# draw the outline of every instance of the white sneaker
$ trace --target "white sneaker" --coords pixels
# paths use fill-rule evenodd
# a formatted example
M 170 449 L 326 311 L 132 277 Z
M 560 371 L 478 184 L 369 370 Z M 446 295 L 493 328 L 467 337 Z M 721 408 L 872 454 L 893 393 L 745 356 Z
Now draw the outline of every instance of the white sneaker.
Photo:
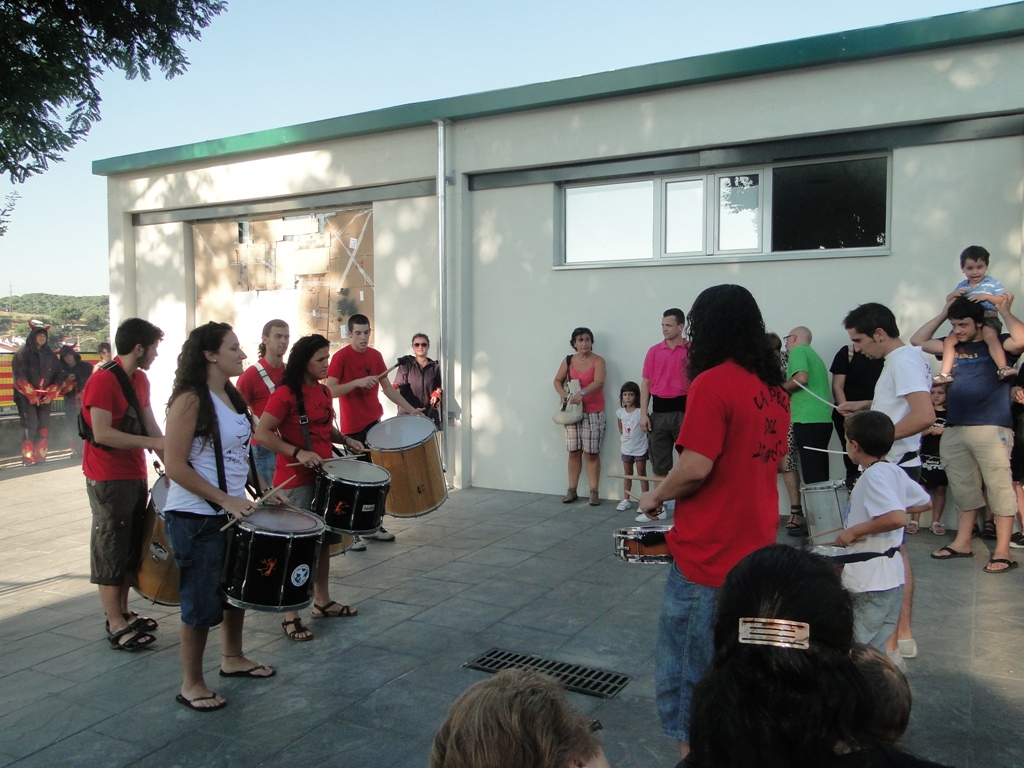
M 625 511 L 629 509 L 631 505 L 629 499 L 624 499 L 619 502 L 616 508 L 616 510 L 621 512 Z
M 366 551 L 366 544 L 362 540 L 360 536 L 355 536 L 354 539 L 353 544 L 349 547 L 348 551 Z
M 639 513 L 634 520 L 637 522 L 642 522 L 651 523 L 655 521 L 643 513 Z M 668 517 L 668 510 L 663 506 L 656 519 L 659 520 L 666 520 Z
M 395 541 L 395 535 L 389 532 L 382 527 L 375 532 L 368 534 L 364 534 L 361 538 L 381 541 Z
M 902 673 L 907 674 L 907 666 L 901 653 L 897 650 L 895 651 L 886 651 L 886 653 L 889 658 Z

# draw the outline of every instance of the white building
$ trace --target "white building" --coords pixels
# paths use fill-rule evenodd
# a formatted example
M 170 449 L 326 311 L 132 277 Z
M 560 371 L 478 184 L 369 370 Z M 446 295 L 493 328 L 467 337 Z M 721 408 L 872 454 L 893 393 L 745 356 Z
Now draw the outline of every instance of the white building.
M 880 301 L 894 308 L 905 338 L 934 313 L 960 277 L 956 254 L 969 243 L 985 245 L 992 253 L 992 274 L 1019 293 L 1024 193 L 1024 2 L 989 9 L 679 60 L 565 80 L 415 104 L 95 162 L 94 172 L 108 178 L 112 324 L 136 314 L 159 324 L 168 335 L 152 374 L 156 402 L 165 402 L 177 350 L 190 328 L 212 319 L 234 323 L 252 353 L 264 320 L 280 315 L 293 322 L 293 337 L 316 330 L 341 343 L 338 318 L 361 310 L 373 320 L 375 345 L 388 361 L 407 353 L 413 332 L 427 331 L 443 360 L 449 421 L 449 472 L 456 484 L 555 493 L 565 489 L 563 433 L 549 419 L 557 404 L 551 382 L 575 325 L 590 326 L 609 365 L 606 389 L 611 426 L 602 455 L 604 470 L 619 470 L 614 408 L 621 383 L 638 379 L 645 349 L 659 340 L 660 313 L 672 305 L 687 309 L 704 286 L 725 282 L 743 283 L 757 296 L 769 328 L 783 335 L 794 325 L 808 325 L 826 363 L 846 340 L 841 317 L 859 302 Z M 603 480 L 602 495 L 620 494 L 619 481 Z

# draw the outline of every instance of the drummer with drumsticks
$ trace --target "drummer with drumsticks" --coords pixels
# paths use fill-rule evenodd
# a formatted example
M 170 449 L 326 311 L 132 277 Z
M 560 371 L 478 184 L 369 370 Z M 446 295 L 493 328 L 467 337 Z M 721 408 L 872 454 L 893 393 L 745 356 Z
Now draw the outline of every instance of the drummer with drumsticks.
M 195 712 L 209 712 L 224 708 L 226 699 L 210 689 L 203 676 L 203 659 L 210 627 L 221 626 L 221 677 L 269 678 L 277 674 L 273 668 L 245 657 L 242 640 L 245 611 L 225 603 L 220 593 L 221 574 L 228 541 L 225 518 L 239 520 L 251 514 L 256 505 L 245 497 L 245 485 L 249 469 L 248 454 L 252 433 L 252 418 L 247 404 L 229 379 L 241 373 L 246 356 L 229 324 L 212 322 L 192 330 L 179 355 L 167 416 L 165 463 L 170 484 L 164 514 L 167 535 L 180 570 L 182 684 L 175 700 Z
M 114 650 L 134 651 L 153 644 L 158 623 L 153 619 L 137 615 L 128 608 L 129 591 L 140 563 L 147 498 L 147 472 L 145 450 L 151 450 L 163 459 L 164 439 L 150 406 L 150 384 L 145 373 L 157 356 L 157 348 L 163 336 L 162 330 L 140 318 L 129 318 L 120 324 L 115 333 L 116 359 L 98 369 L 89 377 L 82 394 L 82 418 L 90 433 L 83 450 L 83 467 L 92 516 L 90 582 L 97 585 L 106 618 L 107 639 Z
M 413 407 L 390 382 L 386 374 L 390 371 L 378 350 L 368 347 L 371 330 L 369 318 L 362 314 L 354 314 L 348 320 L 347 325 L 351 343 L 334 354 L 327 372 L 327 386 L 332 396 L 338 398 L 341 424 L 347 434 L 365 444 L 367 432 L 380 421 L 384 411 L 379 399 L 380 391 L 404 413 L 421 414 L 425 409 Z M 382 527 L 375 533 L 363 537 L 383 541 L 393 541 L 395 536 Z
M 675 498 L 674 523 L 666 538 L 673 561 L 664 590 L 655 656 L 658 709 L 664 733 L 679 742 L 681 759 L 689 753 L 690 703 L 694 688 L 710 666 L 713 654 L 713 619 L 716 596 L 729 570 L 747 554 L 775 541 L 778 518 L 777 467 L 787 451 L 790 400 L 781 387 L 783 375 L 767 338 L 760 309 L 750 291 L 739 285 L 720 285 L 706 289 L 697 298 L 690 311 L 688 370 L 690 381 L 687 413 L 675 443 L 680 458 L 661 483 L 641 496 L 637 508 L 653 522 L 662 504 Z
M 331 394 L 321 381 L 328 373 L 329 342 L 323 335 L 313 334 L 299 339 L 293 346 L 288 358 L 282 383 L 271 396 L 257 425 L 256 436 L 260 443 L 278 455 L 273 486 L 287 482 L 283 489 L 292 505 L 307 511 L 311 509 L 315 490 L 316 468 L 333 455 L 333 443 L 341 443 L 356 454 L 366 451 L 361 442 L 341 434 L 336 425 Z M 329 593 L 330 545 L 340 541 L 340 534 L 326 533 L 321 551 L 314 583 L 313 618 L 349 618 L 357 615 L 358 609 L 332 601 Z M 307 641 L 313 639 L 313 633 L 303 625 L 297 612 L 287 612 L 281 626 L 289 638 L 296 641 Z

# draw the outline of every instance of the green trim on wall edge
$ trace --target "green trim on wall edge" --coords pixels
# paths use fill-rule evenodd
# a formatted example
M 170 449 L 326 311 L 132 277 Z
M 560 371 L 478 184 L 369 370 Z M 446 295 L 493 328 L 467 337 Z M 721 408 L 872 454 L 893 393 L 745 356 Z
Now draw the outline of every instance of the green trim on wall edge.
M 1024 2 L 1002 6 L 752 47 L 553 81 L 405 105 L 207 141 L 93 161 L 93 174 L 107 176 L 193 162 L 204 162 L 263 152 L 279 152 L 322 141 L 427 126 L 438 120 L 458 121 L 617 97 L 705 83 L 996 40 L 1024 35 Z

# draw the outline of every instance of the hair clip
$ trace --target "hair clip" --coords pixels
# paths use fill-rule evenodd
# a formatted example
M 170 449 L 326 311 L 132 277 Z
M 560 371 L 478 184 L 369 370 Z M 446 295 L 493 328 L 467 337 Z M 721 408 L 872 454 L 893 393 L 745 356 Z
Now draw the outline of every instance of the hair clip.
M 738 639 L 741 644 L 767 645 L 785 648 L 793 648 L 804 650 L 809 649 L 809 624 L 802 622 L 791 621 L 779 619 L 755 618 L 739 618 L 739 626 Z

